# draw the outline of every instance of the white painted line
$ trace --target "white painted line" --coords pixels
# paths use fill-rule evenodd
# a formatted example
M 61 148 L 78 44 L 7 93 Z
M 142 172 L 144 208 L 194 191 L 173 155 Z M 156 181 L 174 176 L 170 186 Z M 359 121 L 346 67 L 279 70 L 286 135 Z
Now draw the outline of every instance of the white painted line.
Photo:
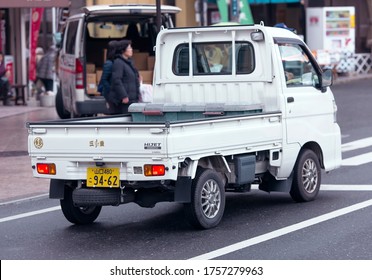
M 58 210 L 62 209 L 61 208 L 60 206 L 54 206 L 56 207 L 52 207 L 35 211 L 25 213 L 16 215 L 3 218 L 0 218 L 0 223 L 11 221 L 19 219 L 28 217 L 33 216 L 50 212 Z
M 372 185 L 336 185 L 326 184 L 322 184 L 320 187 L 320 191 L 372 191 Z M 251 189 L 252 190 L 259 190 L 259 185 L 255 184 L 252 184 Z
M 28 197 L 16 200 L 9 201 L 1 203 L 0 202 L 0 206 L 4 206 L 5 205 L 19 203 L 25 201 L 27 201 L 40 198 L 45 197 L 49 195 L 50 194 L 47 193 L 43 194 L 35 196 Z
M 214 251 L 191 258 L 190 260 L 208 260 L 216 258 L 239 250 L 247 248 L 254 245 L 285 235 L 323 222 L 332 219 L 348 214 L 352 212 L 356 211 L 372 206 L 372 199 L 360 203 L 349 206 L 317 217 L 277 230 L 255 237 L 218 249 Z
M 344 166 L 356 166 L 372 162 L 372 152 L 368 153 L 367 153 L 352 157 L 345 159 L 343 159 L 341 165 Z
M 370 146 L 372 146 L 372 137 L 367 137 L 369 138 L 365 138 L 354 141 L 348 143 L 342 144 L 341 148 L 342 152 L 345 152 L 354 150 L 367 147 Z
M 372 185 L 332 185 L 322 184 L 320 188 L 320 191 L 372 191 Z

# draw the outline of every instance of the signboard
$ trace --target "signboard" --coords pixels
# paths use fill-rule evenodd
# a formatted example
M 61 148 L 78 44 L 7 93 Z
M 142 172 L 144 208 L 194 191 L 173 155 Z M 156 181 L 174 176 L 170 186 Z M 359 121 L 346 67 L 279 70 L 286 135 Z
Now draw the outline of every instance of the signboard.
M 69 6 L 71 1 L 69 0 L 11 0 L 13 1 L 5 0 L 0 0 L 0 7 L 5 8 L 18 8 L 39 7 L 67 7 Z
M 13 84 L 14 80 L 14 57 L 10 55 L 5 55 L 4 58 L 4 63 L 6 70 L 9 74 L 9 75 L 8 79 L 10 84 Z

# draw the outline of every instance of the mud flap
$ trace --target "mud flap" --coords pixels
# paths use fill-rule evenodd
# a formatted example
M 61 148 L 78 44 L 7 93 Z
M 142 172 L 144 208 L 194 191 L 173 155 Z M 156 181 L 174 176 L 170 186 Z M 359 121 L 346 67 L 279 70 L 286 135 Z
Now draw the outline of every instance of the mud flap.
M 266 172 L 262 179 L 262 183 L 259 185 L 259 189 L 263 191 L 270 192 L 285 192 L 289 193 L 291 189 L 293 178 L 293 171 L 291 174 L 286 180 L 276 180 L 275 177 L 268 172 Z
M 181 176 L 177 178 L 177 180 L 175 189 L 174 200 L 175 202 L 186 203 L 190 203 L 191 201 L 191 192 L 192 180 L 190 176 Z
M 65 181 L 63 180 L 51 179 L 50 183 L 49 196 L 50 199 L 64 199 Z

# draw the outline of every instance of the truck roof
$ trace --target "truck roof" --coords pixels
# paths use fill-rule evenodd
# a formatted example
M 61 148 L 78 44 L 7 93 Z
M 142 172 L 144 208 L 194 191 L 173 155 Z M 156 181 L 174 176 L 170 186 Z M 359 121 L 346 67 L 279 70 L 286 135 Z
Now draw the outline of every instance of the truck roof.
M 224 32 L 238 30 L 244 31 L 245 30 L 256 31 L 260 31 L 270 38 L 265 38 L 270 40 L 274 38 L 284 38 L 295 39 L 303 41 L 298 35 L 293 32 L 289 30 L 284 28 L 264 26 L 263 24 L 252 24 L 248 25 L 219 25 L 199 27 L 186 27 L 167 29 L 163 30 L 164 33 L 171 33 L 175 32 L 176 33 L 181 31 L 186 32 L 192 32 L 215 31 L 220 31 Z

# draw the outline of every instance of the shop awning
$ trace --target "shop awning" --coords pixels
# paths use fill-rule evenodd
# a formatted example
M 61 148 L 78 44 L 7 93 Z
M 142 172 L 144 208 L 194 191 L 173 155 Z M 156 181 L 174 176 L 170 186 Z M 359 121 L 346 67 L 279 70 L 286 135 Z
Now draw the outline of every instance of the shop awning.
M 12 1 L 6 0 L 0 0 L 0 7 L 3 8 L 18 8 L 39 7 L 68 7 L 70 3 L 70 0 L 10 0 Z

